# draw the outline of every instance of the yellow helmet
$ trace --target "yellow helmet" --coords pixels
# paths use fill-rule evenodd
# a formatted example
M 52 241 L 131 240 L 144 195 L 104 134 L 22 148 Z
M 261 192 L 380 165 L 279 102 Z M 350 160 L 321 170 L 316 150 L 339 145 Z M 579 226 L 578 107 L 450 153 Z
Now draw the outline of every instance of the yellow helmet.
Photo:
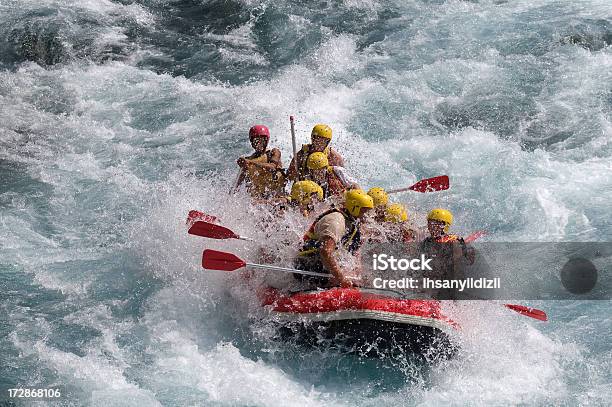
M 311 134 L 311 137 L 317 136 L 325 138 L 329 140 L 333 139 L 332 138 L 332 130 L 328 125 L 322 124 L 318 124 L 313 127 Z
M 317 170 L 329 167 L 328 159 L 326 154 L 322 152 L 315 152 L 310 154 L 307 160 L 307 168 L 311 170 Z
M 374 187 L 369 190 L 367 194 L 373 198 L 374 203 L 375 207 L 386 206 L 388 202 L 388 196 L 384 189 L 380 187 Z
M 292 186 L 290 196 L 292 200 L 297 202 L 301 204 L 307 204 L 311 203 L 311 195 L 316 193 L 320 201 L 323 201 L 323 191 L 321 187 L 313 181 L 308 180 L 304 180 L 295 182 Z
M 398 203 L 393 203 L 386 208 L 385 215 L 385 222 L 400 223 L 408 221 L 408 215 L 406 210 L 404 206 Z
M 439 208 L 435 208 L 430 211 L 427 216 L 427 220 L 434 220 L 444 222 L 445 224 L 444 232 L 448 232 L 448 230 L 453 221 L 453 216 L 451 212 L 445 209 Z
M 344 208 L 354 217 L 359 217 L 362 208 L 374 208 L 374 203 L 372 197 L 366 194 L 361 190 L 355 189 L 351 189 L 353 190 L 348 190 L 345 194 Z

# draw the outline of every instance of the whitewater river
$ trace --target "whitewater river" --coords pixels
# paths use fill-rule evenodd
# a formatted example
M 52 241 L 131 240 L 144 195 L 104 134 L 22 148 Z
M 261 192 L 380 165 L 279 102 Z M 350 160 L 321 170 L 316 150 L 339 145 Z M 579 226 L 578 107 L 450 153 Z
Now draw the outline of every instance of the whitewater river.
M 200 269 L 201 250 L 209 246 L 253 257 L 258 248 L 244 242 L 212 242 L 186 234 L 185 219 L 188 209 L 205 209 L 248 237 L 264 236 L 257 211 L 243 197 L 226 194 L 236 175 L 236 158 L 249 152 L 248 129 L 254 123 L 267 123 L 286 164 L 292 152 L 288 117 L 295 114 L 298 142 L 305 142 L 314 123 L 325 122 L 334 129 L 334 145 L 345 157 L 348 170 L 365 186 L 401 187 L 434 175 L 449 174 L 452 188 L 442 193 L 399 195 L 415 223 L 424 224 L 424 213 L 434 206 L 446 206 L 455 213 L 454 231 L 463 234 L 484 228 L 488 240 L 518 242 L 612 242 L 612 2 L 608 0 L 408 0 L 404 1 L 338 0 L 304 2 L 241 0 L 0 0 L 0 391 L 0 405 L 8 388 L 61 388 L 64 397 L 36 405 L 95 406 L 403 406 L 608 405 L 612 399 L 611 301 L 535 301 L 551 319 L 545 324 L 488 304 L 462 304 L 453 311 L 463 327 L 461 352 L 453 360 L 424 364 L 413 359 L 369 360 L 353 355 L 298 350 L 270 339 L 270 327 L 258 317 L 252 294 L 236 277 Z M 305 225 L 294 219 L 270 243 L 301 236 Z M 597 265 L 609 274 L 611 259 Z

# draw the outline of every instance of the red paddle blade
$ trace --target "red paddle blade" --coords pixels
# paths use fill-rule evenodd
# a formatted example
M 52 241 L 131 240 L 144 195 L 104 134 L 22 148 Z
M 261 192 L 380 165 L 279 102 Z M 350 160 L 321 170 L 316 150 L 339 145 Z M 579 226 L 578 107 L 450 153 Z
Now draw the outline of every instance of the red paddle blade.
M 206 214 L 200 211 L 196 210 L 190 210 L 188 214 L 188 215 L 186 223 L 191 226 L 195 221 L 200 221 L 198 220 L 214 223 L 218 220 L 215 216 Z
M 470 243 L 474 241 L 487 234 L 487 232 L 482 230 L 481 230 L 473 233 L 466 237 L 464 240 L 465 243 Z
M 449 177 L 445 175 L 421 180 L 408 188 L 411 190 L 424 193 L 427 192 L 447 190 L 449 187 Z
M 241 259 L 234 255 L 230 253 L 223 252 L 209 249 L 203 250 L 202 261 L 202 266 L 204 269 L 228 271 L 232 271 L 246 266 L 246 263 Z
M 523 315 L 542 321 L 547 321 L 547 316 L 545 312 L 541 310 L 533 308 L 520 305 L 512 304 L 503 304 L 508 308 L 513 310 Z
M 214 224 L 209 222 L 201 221 L 196 221 L 190 228 L 188 231 L 189 234 L 216 239 L 224 239 L 239 238 L 239 236 L 229 229 L 220 225 Z

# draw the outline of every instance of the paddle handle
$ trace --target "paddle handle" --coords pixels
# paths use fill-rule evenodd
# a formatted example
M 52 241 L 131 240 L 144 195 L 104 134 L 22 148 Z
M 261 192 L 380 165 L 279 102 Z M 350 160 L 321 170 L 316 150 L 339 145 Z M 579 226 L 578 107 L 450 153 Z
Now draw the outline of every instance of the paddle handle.
M 284 267 L 268 265 L 264 265 L 251 263 L 246 263 L 246 266 L 254 268 L 274 270 L 287 272 L 296 274 L 300 274 L 312 276 L 323 277 L 329 278 L 333 276 L 330 274 L 313 272 Z
M 300 170 L 297 161 L 297 145 L 295 131 L 295 120 L 293 114 L 290 117 L 290 125 L 292 141 L 293 157 L 291 161 L 288 170 L 288 174 L 292 173 L 291 164 L 293 163 L 295 170 L 296 179 L 300 179 Z
M 297 148 L 295 132 L 295 125 L 294 116 L 291 115 L 290 118 L 290 125 L 292 141 L 293 157 L 295 157 L 297 153 Z

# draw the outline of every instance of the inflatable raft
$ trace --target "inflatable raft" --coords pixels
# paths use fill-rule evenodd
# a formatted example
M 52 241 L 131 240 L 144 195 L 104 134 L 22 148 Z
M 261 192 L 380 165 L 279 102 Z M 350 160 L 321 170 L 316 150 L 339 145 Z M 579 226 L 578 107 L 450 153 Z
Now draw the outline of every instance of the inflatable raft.
M 405 299 L 401 293 L 386 290 L 355 288 L 336 288 L 288 293 L 269 288 L 262 294 L 262 302 L 272 315 L 272 319 L 279 325 L 279 333 L 283 339 L 294 339 L 305 345 L 335 347 L 368 355 L 376 355 L 399 352 L 452 355 L 456 351 L 456 347 L 451 340 L 451 333 L 459 329 L 459 325 L 442 313 L 440 301 L 425 299 Z

